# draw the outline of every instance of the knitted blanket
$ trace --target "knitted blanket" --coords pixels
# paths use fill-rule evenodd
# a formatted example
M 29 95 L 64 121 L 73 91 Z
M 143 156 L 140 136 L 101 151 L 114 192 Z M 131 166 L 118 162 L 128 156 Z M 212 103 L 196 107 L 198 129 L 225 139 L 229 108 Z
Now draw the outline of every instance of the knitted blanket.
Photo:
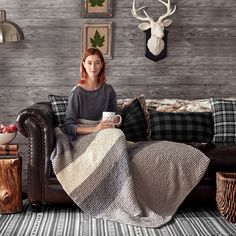
M 159 227 L 170 221 L 180 205 L 186 197 L 202 178 L 209 164 L 209 160 L 202 152 L 188 145 L 166 141 L 151 141 L 141 142 L 128 146 L 124 135 L 122 131 L 114 128 L 101 130 L 101 131 L 87 135 L 80 135 L 76 141 L 70 141 L 66 135 L 58 128 L 56 128 L 56 146 L 51 156 L 52 164 L 56 176 L 66 192 L 83 211 L 95 217 L 106 219 L 143 227 Z

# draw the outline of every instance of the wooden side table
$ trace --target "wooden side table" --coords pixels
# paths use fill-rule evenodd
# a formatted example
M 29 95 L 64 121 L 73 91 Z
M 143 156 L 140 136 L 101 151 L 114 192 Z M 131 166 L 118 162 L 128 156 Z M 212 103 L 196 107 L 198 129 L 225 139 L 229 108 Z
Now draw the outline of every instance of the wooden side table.
M 9 158 L 7 157 L 1 156 L 0 161 L 0 213 L 3 214 L 21 212 L 23 208 L 22 199 L 21 174 L 21 168 L 22 162 L 21 157 L 16 156 L 16 157 Z

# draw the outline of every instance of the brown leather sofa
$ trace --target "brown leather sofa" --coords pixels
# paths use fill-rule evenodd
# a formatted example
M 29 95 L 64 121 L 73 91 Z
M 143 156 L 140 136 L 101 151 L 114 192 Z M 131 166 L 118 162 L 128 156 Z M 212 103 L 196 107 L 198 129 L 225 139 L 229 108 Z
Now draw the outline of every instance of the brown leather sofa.
M 17 117 L 17 123 L 19 131 L 28 139 L 29 148 L 28 159 L 28 199 L 33 210 L 39 210 L 42 204 L 55 203 L 72 203 L 72 201 L 62 188 L 53 173 L 50 160 L 50 155 L 53 149 L 55 140 L 54 129 L 53 114 L 51 105 L 48 101 L 43 103 L 37 103 L 22 110 Z M 195 143 L 192 144 L 204 152 L 211 160 L 207 171 L 204 177 L 188 196 L 183 203 L 188 204 L 199 205 L 208 204 L 215 205 L 216 183 L 216 172 L 220 171 L 223 172 L 236 172 L 236 145 L 219 145 Z

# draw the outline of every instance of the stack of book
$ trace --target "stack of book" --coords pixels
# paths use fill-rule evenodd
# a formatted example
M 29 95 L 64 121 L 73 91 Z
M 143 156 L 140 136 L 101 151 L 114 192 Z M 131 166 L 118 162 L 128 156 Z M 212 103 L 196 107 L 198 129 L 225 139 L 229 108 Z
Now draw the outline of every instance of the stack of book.
M 0 159 L 13 158 L 17 158 L 19 157 L 18 148 L 18 144 L 1 144 L 0 147 Z

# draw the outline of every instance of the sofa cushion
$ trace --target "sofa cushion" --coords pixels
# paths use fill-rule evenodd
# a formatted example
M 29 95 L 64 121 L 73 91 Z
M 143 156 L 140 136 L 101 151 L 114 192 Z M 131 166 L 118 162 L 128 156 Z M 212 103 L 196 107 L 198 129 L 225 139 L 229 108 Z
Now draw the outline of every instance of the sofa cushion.
M 187 100 L 185 99 L 151 99 L 147 98 L 149 99 L 145 99 L 147 109 L 156 110 L 156 111 L 165 112 L 212 112 L 211 104 L 210 103 L 210 99 Z M 133 100 L 129 98 L 124 98 L 126 99 L 119 99 L 117 100 L 119 108 L 122 109 L 129 103 Z
M 149 109 L 150 109 L 162 112 L 212 112 L 211 104 L 209 99 L 188 100 L 186 100 L 188 99 L 146 99 L 146 104 L 148 108 Z
M 210 100 L 212 107 L 213 112 L 214 128 L 214 133 L 213 142 L 216 143 L 235 143 L 236 141 L 236 101 L 222 99 L 220 98 L 211 98 Z
M 52 95 L 48 95 L 48 98 L 52 105 L 52 108 L 54 116 L 55 121 L 55 125 L 59 127 L 63 127 L 65 116 L 66 109 L 68 105 L 68 96 Z
M 203 175 L 206 176 L 214 176 L 215 178 L 215 173 L 218 172 L 235 172 L 236 168 L 236 160 L 235 156 L 236 150 L 236 145 L 233 143 L 219 143 L 215 144 L 214 143 L 210 144 L 203 144 L 200 150 L 210 158 L 210 163 L 208 167 L 207 172 Z
M 124 107 L 121 113 L 122 117 L 122 124 L 120 128 L 124 133 L 128 141 L 132 141 L 135 142 L 140 141 L 147 140 L 148 132 L 148 127 L 146 118 L 144 108 L 145 99 L 142 97 L 138 97 L 140 98 L 135 98 L 132 102 Z
M 177 112 L 179 113 L 171 112 L 160 112 L 149 110 L 150 114 L 151 126 L 151 140 L 165 140 L 181 142 L 197 142 L 210 143 L 212 139 L 213 135 L 213 129 L 212 112 Z

